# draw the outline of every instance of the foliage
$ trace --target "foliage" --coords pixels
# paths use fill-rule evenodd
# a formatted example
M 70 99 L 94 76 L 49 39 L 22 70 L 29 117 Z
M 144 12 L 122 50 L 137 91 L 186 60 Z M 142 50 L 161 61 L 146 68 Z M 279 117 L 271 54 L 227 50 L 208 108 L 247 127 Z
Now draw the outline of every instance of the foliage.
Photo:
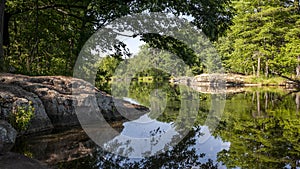
M 71 75 L 78 55 L 81 49 L 90 36 L 98 30 L 117 18 L 135 13 L 148 12 L 156 12 L 171 13 L 177 16 L 186 15 L 193 18 L 191 22 L 195 24 L 198 28 L 202 29 L 210 39 L 214 40 L 223 33 L 230 23 L 231 14 L 229 0 L 212 0 L 188 1 L 182 0 L 171 2 L 165 0 L 161 1 L 128 0 L 126 1 L 112 0 L 114 1 L 102 0 L 65 1 L 59 0 L 52 1 L 48 0 L 29 0 L 25 1 L 11 0 L 7 0 L 6 4 L 4 17 L 1 21 L 3 27 L 4 37 L 3 41 L 5 61 L 8 65 L 15 67 L 18 73 L 33 75 Z M 126 47 L 117 43 L 107 48 L 114 48 L 120 51 Z M 148 36 L 142 38 L 146 41 L 153 41 Z M 5 63 L 1 62 L 1 67 Z
M 11 113 L 10 118 L 9 120 L 11 125 L 17 130 L 20 131 L 26 131 L 30 124 L 30 120 L 33 118 L 34 114 L 34 108 L 31 104 L 33 103 L 29 102 L 30 103 L 26 106 L 19 106 Z
M 207 39 L 200 37 L 196 37 L 198 42 L 192 45 L 198 52 L 192 50 L 182 43 L 171 41 L 165 46 L 172 46 L 167 48 L 161 49 L 158 47 L 161 41 L 141 46 L 139 52 L 135 55 L 129 58 L 121 59 L 121 55 L 114 55 L 103 58 L 101 60 L 97 66 L 98 71 L 96 76 L 95 83 L 100 90 L 104 90 L 110 93 L 110 87 L 109 80 L 117 81 L 121 79 L 126 79 L 130 78 L 133 80 L 138 80 L 143 78 L 150 77 L 155 81 L 159 81 L 168 80 L 172 76 L 178 77 L 179 76 L 191 76 L 195 74 L 199 74 L 201 72 L 214 72 L 222 71 L 220 61 L 218 58 L 217 53 Z M 152 47 L 154 44 L 158 45 L 156 49 Z M 179 46 L 174 48 L 174 44 Z M 115 72 L 117 67 L 118 67 L 117 72 Z
M 140 47 L 140 51 L 134 56 L 130 58 L 122 59 L 118 56 L 108 56 L 102 59 L 97 65 L 98 69 L 95 81 L 95 86 L 109 93 L 111 92 L 110 90 L 111 86 L 110 81 L 117 81 L 121 79 L 131 78 L 132 80 L 147 81 L 147 77 L 150 78 L 156 82 L 161 81 L 168 80 L 170 76 L 189 76 L 193 75 L 193 71 L 200 67 L 196 66 L 201 63 L 201 61 L 195 62 L 192 68 L 189 68 L 189 66 L 184 64 L 176 55 L 170 52 L 158 49 L 154 49 L 148 45 L 144 45 Z M 200 58 L 194 55 L 193 59 Z
M 218 49 L 222 56 L 224 67 L 230 72 L 242 73 L 247 75 L 251 74 L 259 76 L 263 72 L 267 78 L 273 72 L 289 75 L 294 74 L 298 63 L 297 58 L 299 55 L 299 31 L 299 21 L 300 17 L 299 13 L 299 9 L 295 8 L 296 4 L 300 2 L 294 0 L 295 4 L 288 0 L 281 1 L 277 0 L 273 1 L 261 1 L 239 0 L 233 1 L 236 14 L 233 20 L 233 24 L 227 32 L 227 35 L 219 40 L 217 44 Z
M 108 56 L 104 58 L 103 58 L 99 64 L 97 74 L 96 73 L 95 85 L 98 89 L 111 93 L 111 89 L 110 82 L 111 81 L 114 74 L 114 72 L 118 65 L 121 61 L 122 60 L 115 57 L 109 56 Z
M 201 94 L 197 93 L 186 86 L 181 86 L 177 85 L 173 86 L 168 83 L 155 82 L 151 83 L 144 83 L 132 82 L 130 86 L 129 91 L 128 97 L 132 98 L 137 101 L 141 104 L 150 108 L 151 110 L 148 116 L 153 119 L 163 122 L 169 123 L 174 122 L 174 125 L 179 132 L 182 129 L 191 129 L 194 124 L 204 125 L 209 112 L 211 106 L 212 96 L 205 94 Z M 199 110 L 197 111 L 193 108 L 198 107 L 199 103 Z M 200 102 L 196 102 L 197 99 Z M 196 97 L 198 98 L 191 98 Z

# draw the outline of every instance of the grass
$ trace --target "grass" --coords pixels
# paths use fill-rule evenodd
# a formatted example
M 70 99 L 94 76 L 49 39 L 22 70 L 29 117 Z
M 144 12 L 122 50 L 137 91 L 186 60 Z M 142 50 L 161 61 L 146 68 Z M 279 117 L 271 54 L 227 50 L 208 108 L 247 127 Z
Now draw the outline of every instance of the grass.
M 245 88 L 245 91 L 248 92 L 256 92 L 258 91 L 262 93 L 266 92 L 277 93 L 283 95 L 288 93 L 289 91 L 290 90 L 286 90 L 284 87 L 272 86 L 261 86 L 259 87 L 253 87 Z
M 244 79 L 244 81 L 245 83 L 250 84 L 259 84 L 263 86 L 279 86 L 284 84 L 287 80 L 281 77 L 272 77 L 268 78 L 264 77 L 248 76 Z

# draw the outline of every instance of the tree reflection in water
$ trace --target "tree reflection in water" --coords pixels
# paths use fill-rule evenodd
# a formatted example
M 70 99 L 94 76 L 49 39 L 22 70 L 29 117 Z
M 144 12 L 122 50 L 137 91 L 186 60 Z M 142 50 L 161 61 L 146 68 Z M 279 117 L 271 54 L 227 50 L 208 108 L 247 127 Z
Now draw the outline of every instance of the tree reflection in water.
M 299 104 L 299 93 L 295 93 L 286 91 L 279 91 L 277 88 L 276 92 L 273 90 L 257 90 L 235 95 L 227 98 L 226 106 L 221 123 L 214 134 L 215 136 L 219 136 L 225 141 L 229 141 L 231 144 L 229 150 L 224 150 L 218 153 L 218 160 L 221 161 L 229 168 L 239 167 L 244 168 L 295 168 L 300 167 L 300 133 Z
M 195 145 L 199 136 L 200 132 L 200 127 L 198 127 L 188 133 L 184 139 L 178 144 L 171 149 L 166 151 L 150 157 L 141 159 L 132 159 L 105 152 L 103 152 L 100 148 L 91 156 L 77 160 L 72 162 L 65 163 L 61 163 L 57 166 L 60 168 L 78 168 L 78 166 L 91 169 L 106 168 L 113 168 L 111 169 L 120 168 L 181 168 L 188 168 L 197 167 L 206 169 L 218 168 L 218 164 L 211 159 L 205 160 L 202 159 L 205 157 L 205 153 L 200 153 L 196 150 Z
M 235 94 L 230 94 L 226 96 L 226 106 L 218 127 L 211 133 L 212 137 L 204 145 L 199 143 L 206 129 L 210 130 L 210 126 L 203 126 L 205 120 L 208 116 L 211 99 L 209 94 L 200 94 L 200 108 L 196 118 L 195 122 L 190 131 L 178 144 L 162 150 L 162 152 L 146 158 L 139 159 L 128 158 L 105 152 L 99 147 L 95 145 L 91 146 L 88 139 L 81 139 L 83 145 L 89 145 L 92 149 L 90 155 L 83 156 L 72 154 L 73 160 L 68 160 L 68 154 L 59 162 L 54 164 L 54 168 L 67 169 L 79 169 L 84 168 L 88 169 L 111 168 L 190 168 L 195 165 L 201 168 L 278 168 L 300 168 L 300 121 L 299 117 L 300 97 L 300 93 L 287 91 L 277 88 L 273 89 L 249 88 L 246 92 Z M 33 157 L 43 161 L 49 157 L 39 159 L 42 155 L 41 146 L 46 147 L 43 153 L 50 154 L 55 154 L 58 149 L 65 152 L 74 147 L 79 147 L 72 144 L 80 139 L 76 137 L 65 144 L 62 139 L 57 139 L 60 135 L 56 136 L 52 136 L 58 141 L 45 143 L 40 139 L 34 143 L 25 143 L 29 148 L 18 151 L 29 154 Z M 170 90 L 165 111 L 161 114 L 149 114 L 149 117 L 155 117 L 159 122 L 170 123 L 174 122 L 178 114 L 180 99 L 177 95 L 179 93 L 177 89 L 168 87 L 166 90 Z M 148 93 L 145 87 L 141 92 L 130 96 L 137 101 L 146 105 L 151 103 L 145 101 L 141 102 L 140 98 L 145 98 L 151 91 L 151 85 L 148 85 L 150 88 Z M 154 128 L 149 135 L 161 134 L 158 132 L 163 132 L 163 128 Z M 118 142 L 115 147 L 130 145 L 128 142 Z M 225 147 L 216 146 L 216 145 L 225 143 Z M 70 136 L 77 135 L 71 132 Z M 162 91 L 166 86 L 161 86 Z M 80 137 L 82 137 L 83 133 L 79 133 Z M 152 144 L 156 144 L 155 139 Z M 127 151 L 130 151 L 129 146 Z

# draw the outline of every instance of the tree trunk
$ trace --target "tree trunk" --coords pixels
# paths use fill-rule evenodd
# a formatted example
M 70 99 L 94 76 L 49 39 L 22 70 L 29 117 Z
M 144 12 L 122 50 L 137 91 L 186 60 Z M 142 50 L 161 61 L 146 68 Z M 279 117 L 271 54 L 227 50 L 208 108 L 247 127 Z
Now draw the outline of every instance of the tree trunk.
M 8 47 L 10 42 L 9 41 L 9 29 L 8 31 L 9 27 L 9 21 L 11 17 L 11 14 L 6 12 L 4 12 L 4 16 L 3 23 L 4 21 L 3 26 L 3 46 L 4 46 Z
M 300 105 L 300 93 L 296 93 L 295 101 L 296 103 L 296 113 L 298 116 Z
M 4 37 L 3 39 L 3 37 L 4 33 L 3 35 L 4 21 L 4 14 L 5 4 L 5 0 L 1 0 L 0 9 L 0 72 L 6 71 L 5 70 L 4 55 L 3 42 Z
M 268 98 L 268 92 L 265 92 L 265 113 L 267 111 L 268 107 L 268 100 L 269 96 Z
M 256 66 L 252 65 L 253 76 L 255 76 L 256 72 L 255 67 Z
M 300 56 L 298 56 L 297 58 L 298 64 L 297 62 L 296 73 L 296 77 L 299 77 L 300 75 L 300 63 L 299 65 L 300 60 Z
M 260 69 L 261 59 L 262 58 L 258 57 L 257 66 L 257 77 L 261 76 L 260 75 Z
M 269 73 L 269 70 L 268 61 L 266 61 L 265 70 L 265 77 L 268 77 Z
M 294 7 L 297 8 L 295 9 L 299 11 L 299 0 L 294 0 Z

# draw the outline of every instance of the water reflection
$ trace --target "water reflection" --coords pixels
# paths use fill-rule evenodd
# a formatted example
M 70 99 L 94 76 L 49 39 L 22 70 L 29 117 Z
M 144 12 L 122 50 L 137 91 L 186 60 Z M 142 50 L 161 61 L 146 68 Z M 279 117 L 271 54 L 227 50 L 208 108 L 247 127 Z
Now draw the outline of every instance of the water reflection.
M 148 117 L 148 115 L 142 115 L 139 119 L 132 121 L 124 123 L 124 128 L 120 135 L 116 137 L 110 141 L 104 146 L 107 151 L 113 148 L 117 148 L 117 150 L 110 152 L 114 152 L 116 151 L 120 153 L 118 154 L 132 158 L 151 156 L 167 148 L 166 145 L 170 145 L 173 137 L 179 136 L 179 134 L 174 128 L 171 123 L 165 123 L 154 120 Z M 122 153 L 119 151 L 124 151 Z
M 201 137 L 200 126 L 191 131 L 179 144 L 175 146 L 171 149 L 147 158 L 129 158 L 105 152 L 101 149 L 97 147 L 97 151 L 93 154 L 93 158 L 89 157 L 83 158 L 70 162 L 63 162 L 57 165 L 60 168 L 74 168 L 78 167 L 82 163 L 88 161 L 90 165 L 89 168 L 141 168 L 202 168 L 219 168 L 223 165 L 216 163 L 216 153 L 224 149 L 228 149 L 230 143 L 224 143 L 218 138 L 211 137 L 207 143 L 203 144 L 199 143 L 197 138 Z M 205 154 L 208 153 L 208 155 Z
M 300 159 L 300 123 L 298 111 L 299 93 L 277 90 L 275 93 L 274 90 L 257 90 L 255 91 L 250 91 L 227 98 L 226 107 L 222 120 L 214 135 L 222 138 L 223 140 L 231 143 L 229 150 L 224 150 L 218 153 L 218 161 L 222 161 L 228 168 L 236 167 L 247 168 L 293 168 L 300 167 L 299 161 Z
M 168 92 L 167 104 L 165 110 L 161 115 L 149 114 L 142 116 L 135 121 L 126 122 L 117 126 L 122 133 L 106 143 L 108 146 L 112 146 L 130 154 L 129 158 L 120 156 L 106 152 L 102 149 L 94 144 L 80 129 L 72 132 L 68 131 L 54 134 L 32 137 L 20 141 L 15 150 L 26 154 L 52 165 L 56 168 L 67 169 L 79 169 L 84 168 L 88 169 L 111 168 L 219 168 L 300 168 L 300 122 L 299 115 L 300 93 L 285 90 L 277 88 L 249 88 L 242 92 L 227 95 L 225 109 L 219 124 L 216 129 L 212 131 L 209 125 L 205 126 L 205 121 L 209 114 L 209 110 L 211 103 L 211 94 L 200 94 L 200 108 L 195 118 L 195 122 L 191 128 L 189 133 L 176 145 L 163 148 L 157 140 L 162 140 L 169 142 L 176 138 L 178 133 L 175 124 L 180 104 L 180 98 L 176 96 L 177 87 L 168 89 L 174 92 Z M 137 153 L 147 153 L 151 148 L 156 150 L 150 157 L 142 158 L 134 158 Z M 134 142 L 128 142 L 127 137 L 132 137 L 141 139 L 150 138 L 142 144 L 137 144 Z M 142 92 L 131 96 L 134 100 L 146 105 L 151 103 L 138 99 L 143 97 Z M 167 130 L 172 130 L 171 135 L 163 136 Z M 145 90 L 140 90 L 145 92 L 144 97 L 148 94 Z M 156 120 L 151 116 L 158 117 Z

